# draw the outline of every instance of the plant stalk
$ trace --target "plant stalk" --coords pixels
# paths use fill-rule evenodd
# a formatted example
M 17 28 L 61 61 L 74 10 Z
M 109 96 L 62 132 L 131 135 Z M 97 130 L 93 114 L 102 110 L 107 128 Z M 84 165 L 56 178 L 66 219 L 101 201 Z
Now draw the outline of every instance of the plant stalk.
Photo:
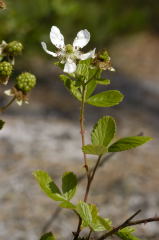
M 16 97 L 15 96 L 8 102 L 9 103 L 4 106 L 0 108 L 0 112 L 2 113 L 3 112 L 15 101 Z

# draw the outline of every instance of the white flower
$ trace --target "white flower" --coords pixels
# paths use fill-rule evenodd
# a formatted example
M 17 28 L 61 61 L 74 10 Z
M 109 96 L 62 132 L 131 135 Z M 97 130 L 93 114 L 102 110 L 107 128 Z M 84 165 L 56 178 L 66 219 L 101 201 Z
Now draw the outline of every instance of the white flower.
M 53 45 L 55 45 L 58 50 L 56 53 L 48 50 L 45 42 L 41 42 L 43 48 L 45 52 L 46 52 L 54 57 L 58 57 L 60 59 L 60 63 L 66 64 L 64 66 L 64 72 L 71 73 L 75 72 L 76 70 L 76 61 L 77 59 L 81 60 L 85 60 L 89 58 L 94 58 L 95 56 L 95 49 L 84 54 L 80 51 L 80 49 L 87 45 L 90 39 L 90 34 L 86 29 L 78 32 L 76 37 L 74 40 L 72 45 L 70 44 L 65 45 L 64 40 L 64 38 L 60 31 L 56 26 L 52 26 L 50 34 L 50 38 Z

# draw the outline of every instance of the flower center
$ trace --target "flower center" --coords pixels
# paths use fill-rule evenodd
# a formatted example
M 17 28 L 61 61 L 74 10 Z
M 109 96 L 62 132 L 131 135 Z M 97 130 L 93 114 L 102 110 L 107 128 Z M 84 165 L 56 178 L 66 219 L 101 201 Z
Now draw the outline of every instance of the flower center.
M 67 44 L 65 50 L 67 54 L 72 54 L 73 52 L 73 46 L 71 44 Z

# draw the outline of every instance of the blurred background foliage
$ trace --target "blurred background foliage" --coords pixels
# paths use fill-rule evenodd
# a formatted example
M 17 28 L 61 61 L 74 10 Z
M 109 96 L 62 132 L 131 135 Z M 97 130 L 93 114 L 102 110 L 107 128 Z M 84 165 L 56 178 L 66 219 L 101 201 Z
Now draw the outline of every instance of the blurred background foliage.
M 16 39 L 17 40 L 22 41 L 29 51 L 36 51 L 41 48 L 40 41 L 45 41 L 49 43 L 48 34 L 52 25 L 57 25 L 65 36 L 68 41 L 74 38 L 78 30 L 86 28 L 91 32 L 92 36 L 91 44 L 97 46 L 101 47 L 112 42 L 117 37 L 123 35 L 141 31 L 152 31 L 159 32 L 159 0 L 78 0 L 22 0 L 5 0 L 8 6 L 7 10 L 1 11 L 0 16 L 0 38 L 9 41 Z

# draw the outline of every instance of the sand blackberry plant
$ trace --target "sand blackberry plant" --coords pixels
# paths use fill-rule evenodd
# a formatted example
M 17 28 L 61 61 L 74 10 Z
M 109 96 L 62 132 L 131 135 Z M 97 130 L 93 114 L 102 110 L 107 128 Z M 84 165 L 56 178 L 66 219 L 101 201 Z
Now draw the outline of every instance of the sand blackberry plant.
M 106 90 L 96 94 L 95 90 L 98 85 L 102 85 L 106 87 L 111 82 L 107 79 L 102 78 L 102 71 L 114 71 L 108 52 L 105 50 L 95 53 L 95 49 L 87 53 L 81 52 L 81 49 L 90 41 L 90 34 L 86 29 L 78 32 L 73 44 L 65 45 L 64 38 L 59 29 L 55 26 L 52 26 L 50 34 L 51 42 L 55 45 L 58 50 L 55 52 L 48 51 L 46 45 L 43 41 L 42 46 L 45 51 L 52 56 L 57 58 L 58 62 L 55 63 L 63 70 L 65 74 L 60 75 L 60 79 L 63 81 L 64 85 L 79 102 L 80 106 L 80 122 L 81 144 L 81 149 L 83 153 L 83 162 L 85 170 L 85 175 L 87 182 L 83 199 L 75 202 L 72 199 L 76 193 L 76 189 L 78 184 L 77 177 L 73 172 L 65 172 L 61 178 L 62 186 L 58 187 L 52 178 L 44 170 L 38 170 L 33 173 L 41 188 L 47 196 L 58 203 L 60 208 L 66 208 L 71 211 L 73 211 L 79 220 L 77 228 L 74 231 L 72 235 L 73 240 L 80 239 L 95 239 L 99 240 L 110 239 L 114 234 L 118 239 L 129 240 L 139 240 L 139 238 L 134 235 L 135 230 L 133 226 L 139 224 L 155 221 L 159 221 L 159 217 L 145 219 L 133 220 L 140 211 L 140 209 L 121 224 L 116 227 L 109 218 L 100 216 L 96 205 L 88 201 L 88 199 L 92 183 L 103 158 L 106 155 L 113 152 L 125 151 L 139 146 L 151 140 L 151 138 L 146 136 L 132 136 L 116 139 L 117 126 L 115 120 L 112 116 L 104 116 L 97 121 L 93 127 L 91 132 L 90 143 L 85 143 L 85 105 L 88 104 L 98 107 L 113 107 L 123 101 L 124 96 L 119 90 Z M 89 166 L 88 155 L 95 155 L 97 158 L 96 162 L 93 168 Z M 44 240 L 55 240 L 54 234 L 50 232 L 45 234 L 39 239 Z M 81 234 L 86 227 L 85 235 Z M 21 87 L 24 87 L 24 82 Z M 93 234 L 98 232 L 98 234 Z

